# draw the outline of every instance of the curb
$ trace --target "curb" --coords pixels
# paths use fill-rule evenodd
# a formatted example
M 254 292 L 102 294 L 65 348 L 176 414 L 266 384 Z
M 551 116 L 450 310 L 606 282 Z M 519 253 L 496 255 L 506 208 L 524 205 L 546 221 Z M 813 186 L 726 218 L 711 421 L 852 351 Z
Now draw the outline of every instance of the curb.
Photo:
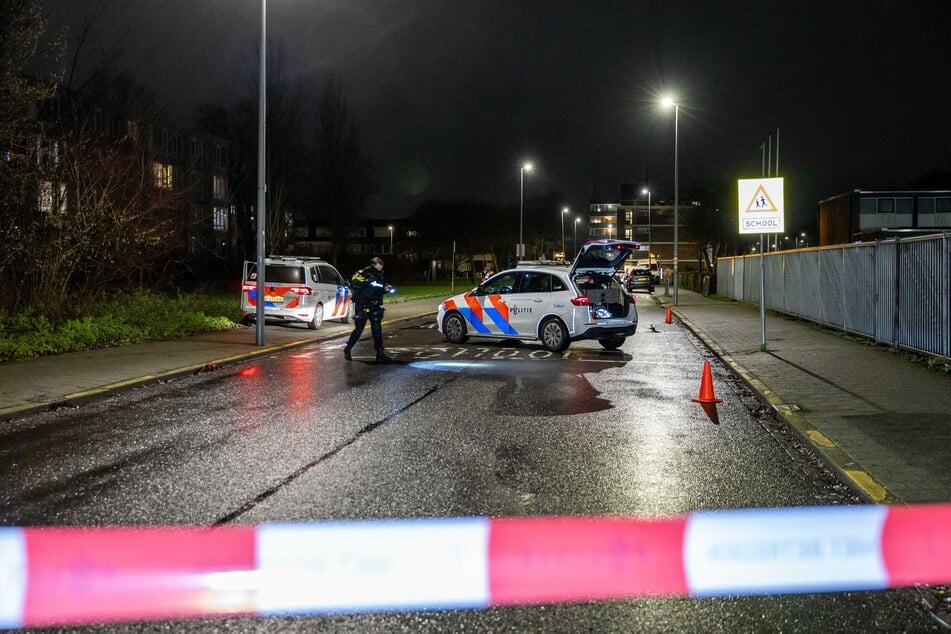
M 134 388 L 198 373 L 207 368 L 227 366 L 239 363 L 263 356 L 281 352 L 311 344 L 348 336 L 348 333 L 334 333 L 270 346 L 201 363 L 190 365 L 153 374 L 148 374 L 65 395 L 58 399 L 27 405 L 16 405 L 0 410 L 0 422 L 58 409 L 87 403 Z M 385 320 L 383 325 L 424 317 L 435 313 L 434 310 L 417 314 Z
M 771 388 L 762 382 L 724 350 L 704 332 L 684 317 L 679 310 L 671 305 L 672 311 L 684 326 L 692 333 L 765 403 L 772 408 L 780 420 L 795 432 L 802 441 L 812 448 L 817 457 L 862 499 L 867 502 L 877 504 L 891 504 L 902 503 L 901 499 L 887 488 L 884 484 L 874 477 L 848 453 L 842 449 L 826 436 L 803 414 L 781 407 L 784 403 Z M 654 299 L 660 304 L 666 304 L 658 298 Z

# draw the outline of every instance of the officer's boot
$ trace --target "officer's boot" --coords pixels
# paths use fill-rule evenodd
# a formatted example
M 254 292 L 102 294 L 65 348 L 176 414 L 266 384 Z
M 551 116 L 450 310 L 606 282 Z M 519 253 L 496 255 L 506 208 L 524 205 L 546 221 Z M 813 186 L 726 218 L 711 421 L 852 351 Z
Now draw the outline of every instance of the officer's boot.
M 344 356 L 347 361 L 351 361 L 352 359 L 351 350 L 351 346 L 347 345 L 343 348 L 343 352 Z
M 392 362 L 392 358 L 385 354 L 384 350 L 382 348 L 377 350 L 376 355 L 376 361 L 380 363 L 387 363 Z

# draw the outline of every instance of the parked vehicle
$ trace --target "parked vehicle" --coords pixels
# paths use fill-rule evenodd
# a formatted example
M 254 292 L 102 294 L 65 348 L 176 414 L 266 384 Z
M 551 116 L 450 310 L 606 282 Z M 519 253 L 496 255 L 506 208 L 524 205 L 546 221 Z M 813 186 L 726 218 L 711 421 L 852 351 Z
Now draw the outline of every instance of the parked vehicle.
M 654 293 L 655 283 L 649 268 L 637 268 L 632 270 L 626 281 L 626 287 L 629 292 L 634 292 L 640 290 L 646 291 L 649 293 Z
M 631 269 L 648 269 L 652 278 L 653 283 L 655 286 L 660 284 L 662 272 L 660 265 L 657 260 L 648 260 L 638 260 Z
M 571 267 L 562 262 L 522 262 L 515 268 L 499 272 L 472 290 L 441 302 L 437 312 L 437 327 L 451 343 L 464 343 L 471 336 L 505 339 L 538 340 L 546 350 L 555 351 L 565 350 L 573 340 L 596 339 L 606 349 L 615 350 L 636 331 L 638 317 L 635 299 L 626 292 L 614 276 L 627 258 L 638 249 L 638 243 L 618 240 L 599 240 L 586 243 Z
M 333 266 L 319 258 L 305 258 L 293 256 L 271 256 L 265 259 L 264 298 L 264 320 L 269 320 L 306 323 L 309 329 L 317 329 L 325 318 L 348 322 L 352 319 L 353 309 L 350 290 L 345 280 Z M 253 261 L 245 261 L 241 297 L 241 308 L 246 324 L 255 321 L 257 312 L 257 264 Z

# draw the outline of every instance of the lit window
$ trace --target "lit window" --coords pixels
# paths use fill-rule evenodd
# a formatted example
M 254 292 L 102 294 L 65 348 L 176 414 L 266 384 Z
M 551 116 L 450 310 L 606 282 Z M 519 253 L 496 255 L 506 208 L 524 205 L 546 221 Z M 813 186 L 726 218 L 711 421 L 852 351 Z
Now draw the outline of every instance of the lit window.
M 213 214 L 213 228 L 218 231 L 228 231 L 228 209 L 225 207 L 215 207 Z
M 62 213 L 66 213 L 66 188 L 64 184 L 60 184 L 57 188 L 51 181 L 44 181 L 40 183 L 38 197 L 38 207 L 41 212 L 48 213 L 55 211 Z
M 153 164 L 153 170 L 155 186 L 164 189 L 172 189 L 173 185 L 172 166 L 167 164 L 157 162 Z

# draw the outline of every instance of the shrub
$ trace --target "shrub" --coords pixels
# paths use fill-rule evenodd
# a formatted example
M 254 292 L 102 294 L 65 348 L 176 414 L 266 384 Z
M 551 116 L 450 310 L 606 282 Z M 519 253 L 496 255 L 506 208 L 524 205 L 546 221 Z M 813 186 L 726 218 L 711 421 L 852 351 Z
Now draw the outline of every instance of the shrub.
M 241 316 L 236 296 L 211 296 L 199 294 L 180 294 L 172 297 L 154 293 L 138 293 L 121 295 L 93 303 L 86 310 L 86 316 L 54 323 L 47 316 L 30 313 L 0 316 L 0 360 L 30 357 L 138 342 L 174 339 L 182 336 L 237 327 Z

